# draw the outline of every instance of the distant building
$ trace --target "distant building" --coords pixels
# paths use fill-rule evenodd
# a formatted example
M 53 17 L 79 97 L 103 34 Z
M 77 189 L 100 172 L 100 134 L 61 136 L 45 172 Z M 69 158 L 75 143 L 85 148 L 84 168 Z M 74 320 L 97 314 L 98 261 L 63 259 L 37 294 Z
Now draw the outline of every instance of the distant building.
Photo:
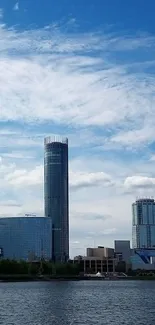
M 132 248 L 137 249 L 147 249 L 154 248 L 155 250 L 155 204 L 154 199 L 143 198 L 145 199 L 140 199 L 136 200 L 136 202 L 132 204 Z
M 80 265 L 81 271 L 82 272 L 91 274 L 95 274 L 99 271 L 102 275 L 104 273 L 115 272 L 115 265 L 117 264 L 117 260 L 114 257 L 114 249 L 101 246 L 96 247 L 98 248 L 87 248 L 86 251 L 86 255 L 88 256 L 76 256 L 74 259 L 74 263 L 78 263 Z
M 39 260 L 41 259 L 50 260 L 52 256 L 52 221 L 50 218 L 31 216 L 24 216 L 22 217 L 18 217 L 0 218 L 0 258 L 19 260 L 26 260 L 24 261 L 33 260 Z
M 132 268 L 134 270 L 138 269 L 153 270 L 155 269 L 155 203 L 154 199 L 150 198 L 144 198 L 136 200 L 132 205 L 132 254 L 131 258 Z
M 68 178 L 68 138 L 62 139 L 56 137 L 54 138 L 49 137 L 44 140 L 45 151 L 44 154 L 44 192 L 45 212 L 45 216 L 52 219 L 53 227 L 52 257 L 53 261 L 64 262 L 68 260 L 69 256 L 69 201 Z
M 100 274 L 107 273 L 114 273 L 115 271 L 115 267 L 117 263 L 116 259 L 112 258 L 98 257 L 89 256 L 91 257 L 85 256 L 78 256 L 74 258 L 74 263 L 79 265 L 82 273 L 83 272 L 86 274 L 95 274 L 98 272 L 102 273 Z
M 114 249 L 112 248 L 102 247 L 104 246 L 99 246 L 96 248 L 87 248 L 87 257 L 97 257 L 101 259 L 104 258 L 113 258 L 114 256 Z
M 131 254 L 130 243 L 130 241 L 128 240 L 115 240 L 114 243 L 114 248 L 115 256 L 118 260 L 119 261 L 126 261 L 124 262 L 129 263 Z

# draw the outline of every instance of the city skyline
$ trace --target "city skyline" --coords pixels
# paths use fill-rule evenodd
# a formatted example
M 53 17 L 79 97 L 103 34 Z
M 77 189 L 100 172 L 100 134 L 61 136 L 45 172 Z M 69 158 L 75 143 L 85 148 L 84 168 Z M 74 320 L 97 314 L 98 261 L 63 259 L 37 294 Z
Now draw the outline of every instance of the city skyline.
M 70 216 L 70 256 L 84 253 L 86 247 L 103 244 L 108 247 L 112 246 L 114 239 L 131 239 L 132 219 L 131 206 L 137 196 L 155 196 L 155 174 L 154 170 L 155 158 L 154 105 L 155 63 L 154 59 L 155 35 L 154 15 L 155 3 L 151 1 L 142 5 L 140 0 L 125 1 L 81 0 L 57 0 L 54 4 L 50 1 L 0 0 L 0 34 L 1 38 L 0 49 L 0 148 L 0 216 L 23 215 L 28 212 L 44 216 L 44 197 L 43 193 L 44 171 L 43 153 L 44 149 L 43 139 L 47 136 L 68 136 L 70 145 L 69 156 Z

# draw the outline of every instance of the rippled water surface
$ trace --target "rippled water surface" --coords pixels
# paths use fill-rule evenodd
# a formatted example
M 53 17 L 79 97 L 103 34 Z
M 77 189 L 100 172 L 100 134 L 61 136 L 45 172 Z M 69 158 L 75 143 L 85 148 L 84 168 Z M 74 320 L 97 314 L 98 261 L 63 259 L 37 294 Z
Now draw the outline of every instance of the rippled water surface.
M 91 281 L 69 282 L 65 282 L 39 282 L 35 283 L 31 282 L 27 283 L 0 283 L 0 324 L 11 325 L 73 325 L 95 324 L 116 325 L 155 325 L 155 281 L 107 281 Z

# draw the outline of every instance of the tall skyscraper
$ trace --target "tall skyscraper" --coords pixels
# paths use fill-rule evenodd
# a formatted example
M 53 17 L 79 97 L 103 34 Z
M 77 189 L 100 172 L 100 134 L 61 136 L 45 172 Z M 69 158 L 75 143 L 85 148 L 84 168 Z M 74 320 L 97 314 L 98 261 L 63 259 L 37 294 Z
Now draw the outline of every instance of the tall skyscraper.
M 50 136 L 44 140 L 45 151 L 44 152 L 44 191 L 45 213 L 46 217 L 52 218 L 53 231 L 52 238 L 53 239 L 52 246 L 52 260 L 59 262 L 64 262 L 68 260 L 69 256 L 69 202 L 68 179 L 68 138 L 62 139 L 55 137 L 53 140 Z
M 144 198 L 145 199 L 140 199 L 136 200 L 136 202 L 132 204 L 132 213 L 133 217 L 132 224 L 132 244 L 133 248 L 137 248 L 144 249 L 144 248 L 148 249 L 153 248 L 155 249 L 155 203 L 154 199 Z

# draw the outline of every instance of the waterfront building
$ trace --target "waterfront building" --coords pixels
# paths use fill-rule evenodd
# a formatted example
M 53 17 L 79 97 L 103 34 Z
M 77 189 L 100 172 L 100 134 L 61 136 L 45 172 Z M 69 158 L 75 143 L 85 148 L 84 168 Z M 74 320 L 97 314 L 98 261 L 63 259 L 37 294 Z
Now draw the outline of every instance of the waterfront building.
M 150 198 L 144 198 L 136 200 L 137 201 L 132 204 L 132 248 L 137 249 L 155 249 L 155 204 L 154 199 Z
M 88 273 L 92 274 L 96 274 L 98 272 L 102 273 L 100 274 L 107 273 L 111 272 L 110 273 L 115 271 L 115 267 L 117 263 L 117 261 L 114 257 L 114 249 L 106 247 L 100 246 L 99 246 L 95 248 L 87 248 L 86 251 L 86 256 L 78 256 L 74 258 L 74 263 L 76 263 L 80 264 L 80 270 L 86 274 Z
M 85 274 L 97 274 L 99 271 L 102 275 L 104 273 L 114 273 L 117 264 L 117 260 L 111 257 L 107 258 L 103 257 L 103 258 L 98 257 L 94 257 L 90 256 L 91 257 L 85 256 L 78 256 L 74 258 L 74 262 L 75 264 L 79 264 L 81 272 L 82 272 Z
M 44 149 L 44 192 L 45 214 L 46 217 L 52 219 L 52 225 L 53 229 L 52 238 L 53 238 L 52 245 L 52 257 L 53 261 L 60 262 L 64 262 L 68 260 L 69 256 L 69 201 L 68 178 L 68 138 L 63 139 L 55 137 L 53 138 L 49 137 L 44 140 L 45 151 Z
M 6 259 L 22 260 L 29 261 L 45 259 L 46 260 L 50 260 L 52 256 L 52 220 L 44 217 L 28 216 L 21 217 L 10 217 L 0 218 L 0 257 Z

